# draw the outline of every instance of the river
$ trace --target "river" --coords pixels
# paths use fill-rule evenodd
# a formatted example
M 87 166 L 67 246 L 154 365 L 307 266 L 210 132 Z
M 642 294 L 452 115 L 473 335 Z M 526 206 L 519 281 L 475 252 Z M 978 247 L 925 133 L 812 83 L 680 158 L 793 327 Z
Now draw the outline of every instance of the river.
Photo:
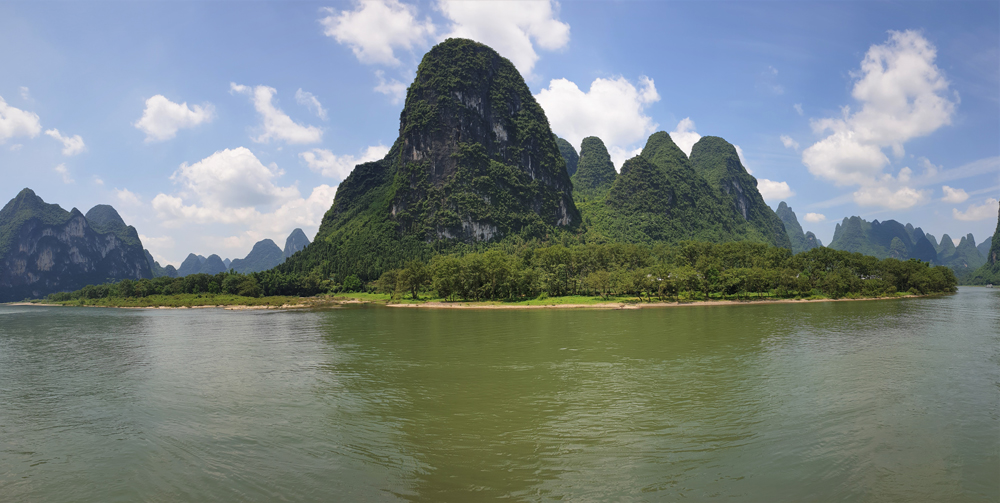
M 467 501 L 505 498 L 517 501 L 920 501 L 1000 501 L 1000 290 L 964 288 L 954 295 L 920 299 L 611 310 L 436 310 L 363 306 L 307 311 L 146 310 L 0 306 L 0 500 L 7 502 L 218 501 Z

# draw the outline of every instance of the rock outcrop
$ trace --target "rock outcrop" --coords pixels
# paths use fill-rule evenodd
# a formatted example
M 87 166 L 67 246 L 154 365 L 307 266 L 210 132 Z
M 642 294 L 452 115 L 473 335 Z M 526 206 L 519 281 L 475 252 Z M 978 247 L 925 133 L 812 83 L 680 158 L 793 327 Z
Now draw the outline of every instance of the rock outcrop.
M 821 241 L 811 232 L 804 232 L 795 214 L 785 201 L 781 201 L 775 213 L 783 223 L 791 244 L 793 253 L 799 253 L 822 246 Z
M 283 254 L 285 259 L 290 257 L 310 244 L 309 240 L 305 233 L 299 228 L 295 228 L 286 239 Z
M 461 39 L 449 39 L 432 48 L 422 59 L 400 115 L 399 136 L 385 159 L 360 165 L 340 184 L 332 207 L 324 217 L 314 242 L 283 265 L 281 270 L 307 273 L 319 267 L 322 273 L 342 277 L 354 274 L 364 280 L 374 279 L 385 270 L 415 258 L 426 259 L 435 251 L 518 236 L 525 238 L 544 237 L 560 228 L 574 228 L 581 220 L 571 194 L 572 187 L 564 161 L 544 113 L 513 64 L 482 43 Z
M 75 290 L 87 285 L 127 279 L 152 278 L 152 273 L 137 233 L 134 228 L 125 224 L 113 208 L 103 205 L 95 206 L 88 214 L 94 218 L 93 223 L 76 208 L 67 212 L 57 205 L 46 203 L 32 191 L 26 187 L 0 211 L 0 302 L 44 297 L 50 293 Z

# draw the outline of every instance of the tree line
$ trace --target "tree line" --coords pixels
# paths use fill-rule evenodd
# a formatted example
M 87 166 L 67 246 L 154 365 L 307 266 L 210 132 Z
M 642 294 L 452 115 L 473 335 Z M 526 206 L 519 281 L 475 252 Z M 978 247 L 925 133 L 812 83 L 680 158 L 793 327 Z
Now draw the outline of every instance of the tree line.
M 424 290 L 447 300 L 518 300 L 544 296 L 588 295 L 604 297 L 627 296 L 661 300 L 728 298 L 744 299 L 763 296 L 784 298 L 820 295 L 835 298 L 848 296 L 875 297 L 893 295 L 899 292 L 922 294 L 955 291 L 957 282 L 952 269 L 914 260 L 883 259 L 825 248 L 818 248 L 796 255 L 785 249 L 758 243 L 742 241 L 717 244 L 702 242 L 686 242 L 679 245 L 593 244 L 566 246 L 527 247 L 513 252 L 497 249 L 471 253 L 436 256 L 427 263 L 413 259 L 405 267 L 385 272 L 373 285 L 376 290 L 398 296 L 418 297 Z
M 165 277 L 87 286 L 79 291 L 51 294 L 49 300 L 143 297 L 153 295 L 216 293 L 253 297 L 283 295 L 298 296 L 357 291 L 378 291 L 397 297 L 419 298 L 422 294 L 448 300 L 480 301 L 491 300 L 516 300 L 573 295 L 585 295 L 606 298 L 625 296 L 661 300 L 774 297 L 779 298 L 822 296 L 837 298 L 848 296 L 865 297 L 889 296 L 901 292 L 924 294 L 956 291 L 957 282 L 952 269 L 915 260 L 881 259 L 822 247 L 792 256 L 791 250 L 744 241 L 723 243 L 685 242 L 678 245 L 590 244 L 537 246 L 505 244 L 484 250 L 434 256 L 430 261 L 410 260 L 404 267 L 385 271 L 376 281 L 365 283 L 353 274 L 340 278 L 324 275 L 318 266 L 308 274 L 286 273 L 277 269 L 249 274 L 230 272 L 213 275 L 196 274 L 178 278 Z

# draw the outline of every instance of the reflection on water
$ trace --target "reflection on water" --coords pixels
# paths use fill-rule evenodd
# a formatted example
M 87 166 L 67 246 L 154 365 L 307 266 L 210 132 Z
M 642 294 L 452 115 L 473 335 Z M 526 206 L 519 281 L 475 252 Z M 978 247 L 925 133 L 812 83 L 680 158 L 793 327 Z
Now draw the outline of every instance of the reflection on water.
M 459 501 L 502 498 L 529 501 L 560 499 L 575 501 L 713 499 L 748 501 L 996 501 L 1000 495 L 1000 292 L 967 288 L 953 296 L 917 300 L 675 308 L 632 311 L 562 310 L 426 310 L 362 307 L 306 312 L 153 311 L 0 307 L 0 496 L 15 501 L 231 501 L 365 500 Z

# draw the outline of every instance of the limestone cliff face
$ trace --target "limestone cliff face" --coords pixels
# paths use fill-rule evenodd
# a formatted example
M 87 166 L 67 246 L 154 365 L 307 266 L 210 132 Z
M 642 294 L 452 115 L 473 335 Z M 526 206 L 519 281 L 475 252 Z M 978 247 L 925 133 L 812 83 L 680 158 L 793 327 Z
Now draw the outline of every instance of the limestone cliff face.
M 428 260 L 433 254 L 467 245 L 510 238 L 542 239 L 566 228 L 574 229 L 582 221 L 571 194 L 572 188 L 566 165 L 544 113 L 513 64 L 488 47 L 470 40 L 450 39 L 435 46 L 422 59 L 400 116 L 399 136 L 384 159 L 359 165 L 339 186 L 331 209 L 325 214 L 314 242 L 279 267 L 280 271 L 304 273 L 315 271 L 341 278 L 354 274 L 363 280 L 374 280 L 387 269 L 399 267 L 413 259 Z
M 487 46 L 467 40 L 451 39 L 435 47 L 423 58 L 401 114 L 399 135 L 402 182 L 394 197 L 390 212 L 403 232 L 420 232 L 427 241 L 445 238 L 467 242 L 484 241 L 517 233 L 535 226 L 567 226 L 580 221 L 571 194 L 572 189 L 562 156 L 542 110 L 514 66 Z
M 133 227 L 121 225 L 102 233 L 93 228 L 85 216 L 77 209 L 67 212 L 57 205 L 47 204 L 29 189 L 24 189 L 0 211 L 0 301 L 4 302 L 41 297 L 53 292 L 75 290 L 87 285 L 119 280 L 151 278 L 152 274 L 143 249 Z M 117 234 L 136 235 L 135 242 L 129 243 Z
M 792 243 L 787 235 L 785 226 L 780 217 L 766 204 L 757 187 L 757 180 L 747 172 L 741 162 L 734 146 L 721 138 L 712 136 L 704 136 L 693 146 L 690 158 L 691 165 L 713 186 L 726 198 L 730 200 L 733 209 L 748 225 L 748 232 L 761 236 L 776 246 L 793 249 Z

